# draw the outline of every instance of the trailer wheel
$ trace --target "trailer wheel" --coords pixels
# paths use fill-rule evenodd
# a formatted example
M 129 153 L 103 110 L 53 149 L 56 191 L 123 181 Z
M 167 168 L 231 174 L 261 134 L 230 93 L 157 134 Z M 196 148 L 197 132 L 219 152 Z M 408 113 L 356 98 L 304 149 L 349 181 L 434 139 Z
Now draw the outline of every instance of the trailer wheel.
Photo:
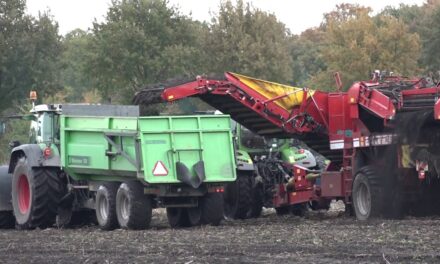
M 202 199 L 201 207 L 202 211 L 202 223 L 205 224 L 210 224 L 214 226 L 215 226 L 219 225 L 221 221 L 224 217 L 223 206 L 223 197 L 221 193 L 207 193 Z
M 191 225 L 192 226 L 197 226 L 202 224 L 202 210 L 200 204 L 196 207 L 191 207 L 187 209 L 188 216 L 189 222 Z
M 382 212 L 382 192 L 381 188 L 380 179 L 372 166 L 365 166 L 359 170 L 353 182 L 352 197 L 355 214 L 358 220 L 362 220 L 363 221 L 372 218 L 380 216 Z
M 0 211 L 0 229 L 6 229 L 13 228 L 15 225 L 15 219 L 12 211 Z
M 100 185 L 96 193 L 95 202 L 95 212 L 99 227 L 103 230 L 112 230 L 118 227 L 118 224 L 116 212 L 116 195 L 118 187 L 118 183 L 104 183 L 106 184 Z
M 138 182 L 133 181 L 129 181 L 121 184 L 117 192 L 116 199 L 116 209 L 117 217 L 120 227 L 126 229 L 131 229 L 136 230 L 148 228 L 150 223 L 152 215 L 152 207 L 150 198 L 144 194 L 144 189 L 142 184 Z
M 17 163 L 13 174 L 12 185 L 12 198 L 13 210 L 16 220 L 18 229 L 46 228 L 54 224 L 57 213 L 58 206 L 61 196 L 61 182 L 58 176 L 57 170 L 46 168 L 31 168 L 28 164 L 26 158 L 21 158 Z
M 251 206 L 252 200 L 252 188 L 250 180 L 248 175 L 240 175 L 235 182 L 230 183 L 225 186 L 224 199 L 224 208 L 225 216 L 229 218 L 236 219 L 243 219 L 247 218 Z
M 180 208 L 171 207 L 167 208 L 166 207 L 167 217 L 168 221 L 171 227 L 174 228 L 189 227 L 190 223 L 188 218 L 188 214 L 186 208 L 178 207 Z

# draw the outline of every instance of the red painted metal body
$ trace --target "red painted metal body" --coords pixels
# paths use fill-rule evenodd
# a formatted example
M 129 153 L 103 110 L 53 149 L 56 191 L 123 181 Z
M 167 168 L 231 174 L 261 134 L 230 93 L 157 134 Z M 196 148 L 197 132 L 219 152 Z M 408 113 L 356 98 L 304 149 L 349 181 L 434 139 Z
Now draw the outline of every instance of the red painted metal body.
M 306 180 L 304 170 L 294 167 L 295 191 L 287 192 L 284 185 L 278 185 L 273 201 L 275 206 L 300 203 L 323 197 L 344 199 L 349 204 L 355 163 L 354 157 L 357 149 L 369 147 L 393 144 L 395 136 L 384 129 L 393 126 L 392 121 L 396 118 L 396 113 L 424 109 L 432 109 L 435 121 L 440 119 L 440 87 L 436 86 L 428 87 L 428 83 L 423 79 L 408 79 L 396 77 L 388 78 L 380 82 L 376 81 L 356 82 L 345 92 L 328 92 L 304 90 L 304 97 L 301 103 L 289 109 L 283 108 L 275 102 L 291 94 L 286 93 L 269 99 L 243 82 L 232 73 L 225 73 L 225 80 L 211 80 L 199 77 L 194 81 L 178 86 L 165 88 L 161 97 L 166 101 L 170 102 L 191 96 L 197 96 L 226 114 L 230 114 L 232 118 L 258 135 L 272 137 L 297 137 L 312 145 L 322 142 L 327 145 L 325 157 L 332 156 L 333 167 L 332 171 L 322 173 L 320 186 L 315 185 L 315 182 Z

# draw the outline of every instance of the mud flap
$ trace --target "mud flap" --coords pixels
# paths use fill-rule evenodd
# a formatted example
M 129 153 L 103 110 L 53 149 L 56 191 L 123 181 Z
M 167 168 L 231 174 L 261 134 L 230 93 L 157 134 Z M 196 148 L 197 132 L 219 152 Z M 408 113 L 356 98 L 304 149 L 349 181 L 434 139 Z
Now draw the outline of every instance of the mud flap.
M 192 174 L 186 165 L 181 162 L 176 162 L 176 166 L 177 178 L 180 181 L 193 187 L 193 188 L 197 188 L 202 184 L 205 179 L 205 175 L 204 162 L 200 161 L 193 165 L 194 173 L 195 171 L 195 176 L 192 175 Z

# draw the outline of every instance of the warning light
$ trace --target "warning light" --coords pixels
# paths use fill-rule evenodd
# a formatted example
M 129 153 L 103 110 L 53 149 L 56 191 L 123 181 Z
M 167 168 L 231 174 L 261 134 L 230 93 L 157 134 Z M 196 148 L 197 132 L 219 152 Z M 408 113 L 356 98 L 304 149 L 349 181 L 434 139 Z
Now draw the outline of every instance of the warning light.
M 29 95 L 30 99 L 30 100 L 35 101 L 37 100 L 37 95 L 36 91 L 30 91 L 30 97 Z
M 173 100 L 174 98 L 174 96 L 172 95 L 170 95 L 166 98 L 169 100 Z
M 355 101 L 355 100 L 352 96 L 350 99 L 351 104 L 352 103 L 356 102 Z
M 305 150 L 303 149 L 299 149 L 297 152 L 297 154 L 304 154 Z

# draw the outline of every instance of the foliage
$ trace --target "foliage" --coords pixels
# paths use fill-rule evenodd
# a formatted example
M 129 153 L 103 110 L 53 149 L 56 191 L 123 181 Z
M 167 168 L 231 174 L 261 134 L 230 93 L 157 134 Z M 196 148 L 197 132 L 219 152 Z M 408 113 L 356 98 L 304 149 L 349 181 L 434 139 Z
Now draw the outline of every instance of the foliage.
M 85 74 L 87 70 L 87 58 L 92 56 L 91 52 L 89 48 L 90 42 L 93 36 L 91 34 L 79 29 L 77 29 L 70 32 L 64 37 L 63 42 L 64 50 L 61 57 L 62 64 L 64 65 L 62 72 L 62 79 L 64 83 L 64 88 L 63 93 L 66 93 L 66 101 L 71 102 L 82 102 L 84 99 L 84 94 L 94 89 L 89 75 Z
M 289 33 L 284 24 L 278 21 L 275 15 L 251 7 L 250 4 L 244 5 L 242 0 L 239 0 L 235 6 L 229 1 L 221 2 L 219 13 L 213 19 L 203 45 L 207 55 L 206 58 L 209 63 L 205 65 L 210 72 L 217 73 L 228 71 L 236 72 L 274 81 L 285 82 L 291 80 L 291 59 L 289 55 Z
M 104 97 L 113 102 L 128 103 L 136 91 L 143 85 L 160 81 L 178 75 L 195 75 L 199 64 L 198 57 L 199 49 L 196 42 L 198 29 L 201 25 L 180 14 L 176 8 L 168 6 L 168 2 L 163 0 L 114 0 L 107 14 L 107 21 L 103 23 L 94 23 L 93 38 L 90 44 L 90 55 L 87 61 L 87 71 L 95 87 L 99 89 Z
M 416 74 L 419 68 L 417 62 L 420 55 L 420 43 L 419 36 L 414 33 L 409 33 L 408 28 L 402 21 L 394 17 L 384 15 L 374 18 L 369 15 L 370 9 L 355 5 L 345 4 L 337 6 L 336 11 L 330 13 L 325 16 L 325 41 L 326 45 L 322 52 L 322 56 L 327 65 L 327 69 L 320 72 L 313 76 L 310 82 L 312 87 L 318 87 L 325 90 L 334 87 L 332 74 L 337 71 L 341 72 L 346 90 L 354 81 L 366 79 L 376 69 L 392 71 L 397 74 L 410 75 Z
M 12 106 L 15 101 L 20 98 L 27 98 L 30 89 L 38 90 L 41 96 L 52 94 L 61 88 L 61 81 L 59 77 L 60 59 L 59 59 L 62 49 L 57 23 L 53 21 L 49 13 L 42 13 L 36 18 L 25 14 L 25 0 L 8 0 L 6 1 L 0 1 L 0 92 L 2 95 L 0 98 L 0 111 Z
M 298 36 L 292 36 L 290 41 L 292 61 L 292 75 L 293 79 L 292 83 L 297 86 L 305 86 L 312 75 L 326 69 L 326 64 L 322 56 L 322 51 L 325 46 L 324 41 L 325 34 L 323 30 L 319 28 L 314 29 L 308 29 Z

